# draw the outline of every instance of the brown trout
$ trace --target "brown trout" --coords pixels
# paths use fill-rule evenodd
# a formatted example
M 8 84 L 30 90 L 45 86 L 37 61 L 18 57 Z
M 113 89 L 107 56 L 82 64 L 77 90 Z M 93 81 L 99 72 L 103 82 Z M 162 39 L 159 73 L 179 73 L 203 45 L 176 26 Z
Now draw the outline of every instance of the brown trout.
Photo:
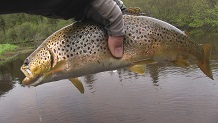
M 213 79 L 213 77 L 209 63 L 211 47 L 210 45 L 202 45 L 192 42 L 188 36 L 184 32 L 165 22 L 151 17 L 143 16 L 124 15 L 123 18 L 125 23 L 124 28 L 125 35 L 124 42 L 124 53 L 122 58 L 117 59 L 112 56 L 108 48 L 107 41 L 108 36 L 103 27 L 92 22 L 77 22 L 61 29 L 51 35 L 25 60 L 21 68 L 21 70 L 26 76 L 22 83 L 25 85 L 36 85 L 52 81 L 63 79 L 70 79 L 77 86 L 81 86 L 77 81 L 76 77 L 106 71 L 113 70 L 125 67 L 129 67 L 133 71 L 139 73 L 143 73 L 144 71 L 145 64 L 168 61 L 184 67 L 190 66 L 188 60 L 197 64 L 204 74 Z

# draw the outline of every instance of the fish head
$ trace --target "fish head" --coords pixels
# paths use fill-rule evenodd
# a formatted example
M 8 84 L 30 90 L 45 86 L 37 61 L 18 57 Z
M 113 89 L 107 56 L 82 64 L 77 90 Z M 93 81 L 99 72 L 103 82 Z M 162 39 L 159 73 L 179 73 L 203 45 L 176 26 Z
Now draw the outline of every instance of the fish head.
M 35 81 L 40 77 L 50 71 L 50 68 L 51 70 L 53 60 L 52 59 L 52 55 L 47 47 L 40 47 L 35 51 L 30 55 L 30 56 L 26 58 L 22 66 L 21 65 L 21 70 L 24 74 L 27 77 L 23 80 L 22 84 L 27 85 Z

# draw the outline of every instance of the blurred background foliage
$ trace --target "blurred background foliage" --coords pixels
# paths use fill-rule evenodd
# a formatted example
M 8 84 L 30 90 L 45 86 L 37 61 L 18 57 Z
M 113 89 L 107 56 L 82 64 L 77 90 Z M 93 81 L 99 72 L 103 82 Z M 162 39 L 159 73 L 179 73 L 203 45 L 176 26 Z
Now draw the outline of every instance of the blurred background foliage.
M 127 6 L 131 5 L 132 6 L 137 6 L 141 8 L 144 13 L 148 16 L 154 17 L 167 22 L 179 28 L 188 31 L 192 31 L 189 33 L 193 34 L 202 35 L 202 33 L 208 32 L 212 35 L 217 35 L 218 33 L 218 0 L 138 0 L 134 1 L 128 0 L 123 0 L 123 1 Z
M 140 7 L 145 14 L 145 15 L 157 18 L 167 22 L 181 29 L 186 30 L 191 30 L 191 34 L 197 34 L 201 35 L 206 32 L 206 33 L 210 32 L 211 35 L 217 35 L 218 31 L 218 0 L 133 0 L 123 0 L 124 4 L 128 7 Z M 72 20 L 62 20 L 46 18 L 41 16 L 31 15 L 21 13 L 19 14 L 14 14 L 0 15 L 0 44 L 6 43 L 23 45 L 27 43 L 34 42 L 42 42 L 44 39 L 57 30 L 73 22 Z

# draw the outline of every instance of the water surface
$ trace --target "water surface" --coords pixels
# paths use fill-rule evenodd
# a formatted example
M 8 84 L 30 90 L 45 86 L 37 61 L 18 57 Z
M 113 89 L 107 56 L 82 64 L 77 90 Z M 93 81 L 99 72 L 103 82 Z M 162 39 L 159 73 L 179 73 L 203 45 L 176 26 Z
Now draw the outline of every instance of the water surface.
M 215 47 L 212 54 L 211 66 L 213 71 L 214 81 L 204 75 L 195 64 L 188 68 L 181 68 L 169 63 L 165 64 L 151 65 L 147 66 L 145 75 L 140 75 L 130 72 L 126 68 L 113 71 L 109 71 L 87 76 L 80 77 L 85 87 L 85 94 L 81 94 L 67 79 L 44 84 L 36 87 L 24 87 L 19 83 L 24 77 L 20 70 L 23 61 L 28 54 L 23 54 L 14 61 L 8 63 L 0 67 L 0 123 L 36 123 L 40 122 L 47 123 L 58 123 L 62 122 L 67 123 L 143 123 L 147 122 L 150 123 L 174 122 L 179 123 L 218 123 L 218 60 L 216 46 L 216 40 L 210 39 Z

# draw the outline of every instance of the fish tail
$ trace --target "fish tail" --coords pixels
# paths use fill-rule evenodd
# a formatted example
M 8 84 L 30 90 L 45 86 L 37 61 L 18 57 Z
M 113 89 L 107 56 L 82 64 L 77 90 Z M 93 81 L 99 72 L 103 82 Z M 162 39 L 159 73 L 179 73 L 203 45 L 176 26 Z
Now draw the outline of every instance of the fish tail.
M 204 51 L 204 57 L 203 55 L 204 59 L 203 60 L 198 62 L 198 66 L 202 71 L 203 73 L 207 75 L 207 76 L 213 80 L 214 80 L 213 77 L 212 72 L 210 66 L 210 58 L 212 46 L 209 44 L 203 44 L 201 45 Z

